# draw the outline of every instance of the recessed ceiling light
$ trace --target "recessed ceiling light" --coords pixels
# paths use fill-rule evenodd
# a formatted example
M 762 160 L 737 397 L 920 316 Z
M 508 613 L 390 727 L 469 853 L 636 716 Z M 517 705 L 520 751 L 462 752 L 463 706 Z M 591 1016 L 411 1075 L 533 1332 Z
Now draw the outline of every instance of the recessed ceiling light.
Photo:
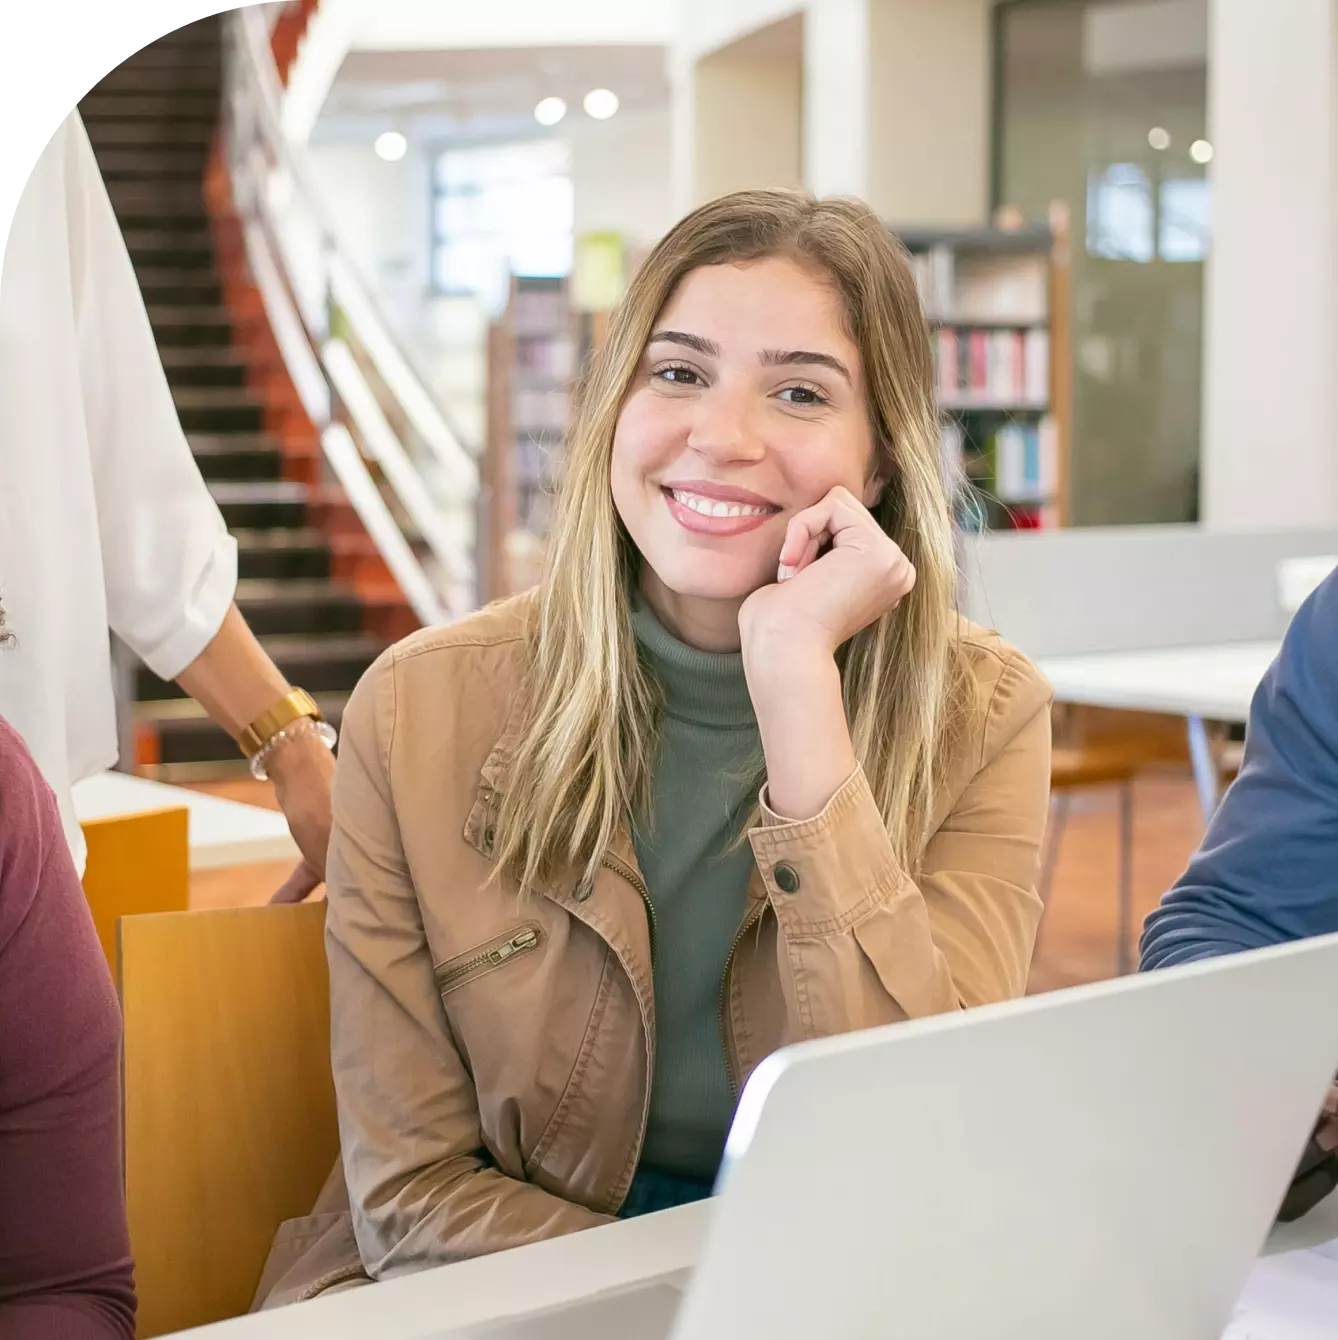
M 1213 146 L 1208 141 L 1200 139 L 1193 142 L 1189 151 L 1194 162 L 1201 164 L 1208 164 L 1214 156 Z
M 534 109 L 534 117 L 541 125 L 550 126 L 558 124 L 565 116 L 567 109 L 565 101 L 559 97 L 551 96 L 541 100 Z
M 1167 130 L 1159 126 L 1154 126 L 1148 133 L 1148 142 L 1152 149 L 1159 151 L 1166 151 L 1171 146 L 1171 136 Z
M 583 102 L 584 109 L 588 115 L 595 119 L 608 119 L 615 115 L 620 105 L 616 94 L 606 88 L 596 88 L 587 93 Z
M 374 150 L 379 157 L 388 162 L 397 162 L 404 158 L 408 147 L 407 140 L 404 135 L 396 131 L 387 131 L 378 136 L 374 143 Z

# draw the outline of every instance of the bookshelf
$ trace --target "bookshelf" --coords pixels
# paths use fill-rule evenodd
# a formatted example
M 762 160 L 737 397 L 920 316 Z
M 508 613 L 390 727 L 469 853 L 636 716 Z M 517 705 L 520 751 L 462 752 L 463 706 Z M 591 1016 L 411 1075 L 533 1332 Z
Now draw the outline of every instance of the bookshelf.
M 543 538 L 546 534 L 570 412 L 571 387 L 577 371 L 578 352 L 565 279 L 513 276 L 506 308 L 493 326 L 488 340 L 488 416 L 485 457 L 487 596 L 493 599 L 528 587 L 537 581 Z
M 1065 525 L 1071 402 L 1067 393 L 1068 232 L 1065 212 L 1057 207 L 1046 224 L 964 231 L 894 230 L 911 255 L 934 355 L 937 394 L 943 417 L 940 445 L 947 477 L 955 483 L 959 524 L 965 529 L 1046 529 Z

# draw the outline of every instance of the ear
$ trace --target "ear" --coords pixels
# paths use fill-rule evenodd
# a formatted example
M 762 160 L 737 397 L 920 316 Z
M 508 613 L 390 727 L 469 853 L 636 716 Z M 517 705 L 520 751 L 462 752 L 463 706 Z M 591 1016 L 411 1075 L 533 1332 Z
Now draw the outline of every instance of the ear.
M 863 492 L 862 501 L 865 507 L 871 509 L 877 505 L 881 500 L 886 488 L 887 480 L 876 474 L 867 481 Z

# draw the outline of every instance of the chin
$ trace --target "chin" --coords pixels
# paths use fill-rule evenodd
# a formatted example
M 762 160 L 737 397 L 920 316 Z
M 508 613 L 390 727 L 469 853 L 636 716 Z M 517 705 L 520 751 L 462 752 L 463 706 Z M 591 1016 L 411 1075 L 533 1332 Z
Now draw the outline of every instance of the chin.
M 675 555 L 663 564 L 651 563 L 652 567 L 665 587 L 680 598 L 721 601 L 741 601 L 774 578 L 758 571 L 756 564 L 745 564 L 729 561 L 720 555 L 697 554 L 689 556 Z

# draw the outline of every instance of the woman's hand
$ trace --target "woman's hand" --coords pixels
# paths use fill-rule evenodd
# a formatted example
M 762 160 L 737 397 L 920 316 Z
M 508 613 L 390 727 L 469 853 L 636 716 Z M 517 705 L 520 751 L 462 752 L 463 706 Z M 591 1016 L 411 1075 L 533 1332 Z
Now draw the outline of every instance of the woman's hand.
M 744 656 L 765 641 L 785 648 L 787 655 L 818 653 L 830 657 L 849 638 L 898 605 L 914 587 L 916 576 L 913 565 L 860 501 L 839 485 L 828 492 L 822 500 L 791 518 L 779 558 L 778 581 L 751 594 L 738 615 Z M 819 550 L 830 540 L 831 550 L 819 557 Z
M 743 602 L 739 616 L 743 662 L 766 759 L 769 808 L 783 817 L 801 821 L 817 815 L 857 768 L 846 716 L 835 652 L 851 636 L 893 608 L 914 588 L 915 571 L 904 554 L 848 489 L 836 487 L 818 503 L 791 518 L 781 553 L 777 583 L 758 589 Z M 819 550 L 830 539 L 831 549 L 819 557 Z
M 274 784 L 278 801 L 303 858 L 270 901 L 289 903 L 302 901 L 324 881 L 326 857 L 332 824 L 331 792 L 335 762 L 333 754 L 313 733 L 303 732 L 277 743 L 267 762 L 267 770 Z

